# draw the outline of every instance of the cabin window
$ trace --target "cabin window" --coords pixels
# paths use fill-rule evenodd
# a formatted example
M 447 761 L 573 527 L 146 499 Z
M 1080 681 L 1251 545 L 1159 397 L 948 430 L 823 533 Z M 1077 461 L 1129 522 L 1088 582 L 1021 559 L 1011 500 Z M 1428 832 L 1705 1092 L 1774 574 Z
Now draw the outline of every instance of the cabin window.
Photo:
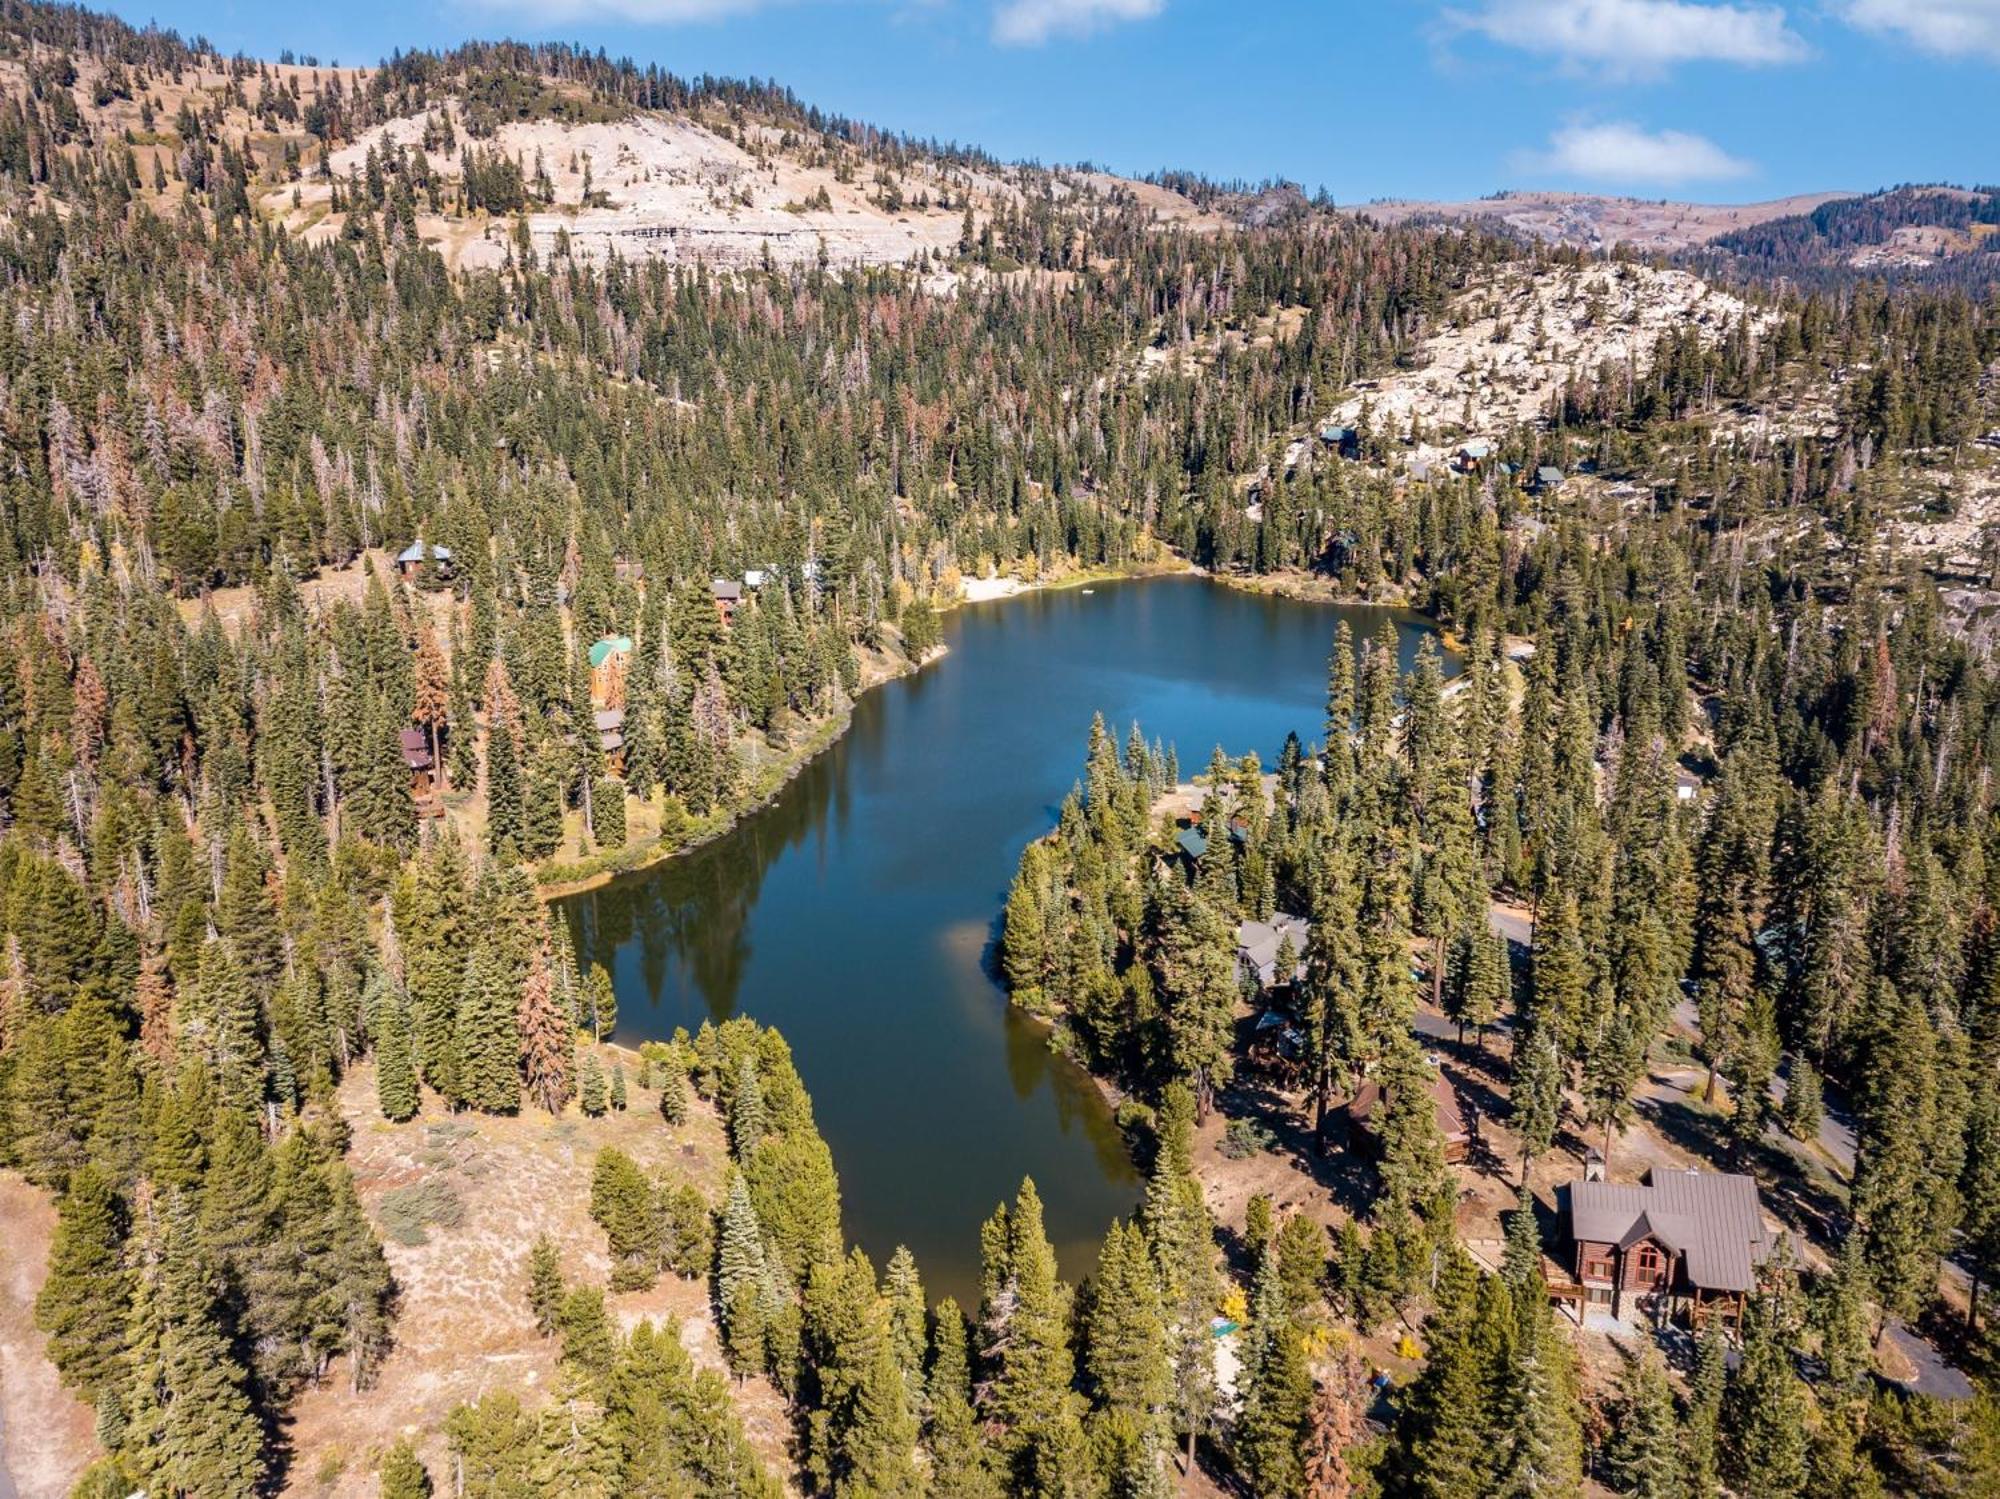
M 1637 1252 L 1637 1262 L 1640 1278 L 1647 1280 L 1658 1279 L 1662 1269 L 1662 1257 L 1658 1248 L 1653 1244 L 1647 1243 L 1639 1246 Z
M 1587 1279 L 1612 1279 L 1614 1272 L 1613 1263 L 1609 1257 L 1594 1255 L 1584 1258 L 1582 1270 L 1583 1277 Z

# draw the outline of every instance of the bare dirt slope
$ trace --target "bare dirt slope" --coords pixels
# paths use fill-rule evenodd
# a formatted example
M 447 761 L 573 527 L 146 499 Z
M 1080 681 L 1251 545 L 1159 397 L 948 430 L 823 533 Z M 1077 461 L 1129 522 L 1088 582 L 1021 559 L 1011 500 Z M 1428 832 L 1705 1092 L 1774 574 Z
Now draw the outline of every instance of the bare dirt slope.
M 235 76 L 217 67 L 135 76 L 87 57 L 78 59 L 70 93 L 89 140 L 126 142 L 133 154 L 139 198 L 172 205 L 184 194 L 178 126 L 184 108 L 218 119 L 220 132 L 255 165 L 249 194 L 261 215 L 311 239 L 337 235 L 345 226 L 323 166 L 345 181 L 388 147 L 421 150 L 432 126 L 428 168 L 446 191 L 438 212 L 421 197 L 417 231 L 457 265 L 482 268 L 503 263 L 513 216 L 456 211 L 462 149 L 498 150 L 518 162 L 531 180 L 539 166 L 553 187 L 553 200 L 526 215 L 534 246 L 545 254 L 566 238 L 574 254 L 746 265 L 768 256 L 779 264 L 902 264 L 923 251 L 955 251 L 969 201 L 978 225 L 1032 195 L 1138 205 L 1161 224 L 1213 230 L 1227 221 L 1169 189 L 1093 171 L 968 165 L 914 152 L 892 171 L 843 141 L 711 105 L 682 112 L 633 111 L 615 119 L 587 109 L 572 120 L 519 120 L 475 140 L 457 97 L 441 93 L 423 114 L 397 118 L 327 148 L 304 128 L 307 111 L 338 93 L 351 99 L 370 86 L 371 70 L 263 64 Z M 21 93 L 29 80 L 23 62 L 0 58 L 0 86 Z M 447 143 L 434 128 L 447 120 L 455 133 Z
M 1504 192 L 1473 201 L 1453 202 L 1395 199 L 1345 206 L 1343 211 L 1387 224 L 1422 219 L 1499 221 L 1535 238 L 1597 249 L 1623 244 L 1639 249 L 1669 251 L 1706 243 L 1719 235 L 1775 219 L 1806 213 L 1829 201 L 1856 195 L 1848 192 L 1811 193 L 1748 204 L 1704 204 L 1542 191 Z
M 810 164 L 767 143 L 756 152 L 692 119 L 661 114 L 637 114 L 620 121 L 577 124 L 543 121 L 509 123 L 486 143 L 533 169 L 538 159 L 555 187 L 555 204 L 527 216 L 537 250 L 547 253 L 566 232 L 574 253 L 596 259 L 614 250 L 625 256 L 749 264 L 768 252 L 780 263 L 816 262 L 823 249 L 829 265 L 900 263 L 921 251 L 954 249 L 961 232 L 963 208 L 940 206 L 952 199 L 950 185 L 924 169 L 896 189 L 900 203 L 862 175 Z M 419 230 L 463 266 L 496 266 L 504 259 L 507 221 L 457 220 L 428 215 L 419 218 Z M 288 226 L 317 238 L 338 232 L 340 216 L 327 214 L 331 185 L 309 180 L 297 186 L 274 189 L 264 201 Z M 331 166 L 342 178 L 389 142 L 421 149 L 424 121 L 405 117 L 388 123 L 333 152 Z M 431 171 L 452 180 L 460 170 L 456 151 L 429 152 Z M 593 197 L 585 201 L 586 172 Z
M 714 1113 L 692 1098 L 689 1122 L 676 1128 L 661 1120 L 656 1094 L 632 1086 L 630 1109 L 593 1121 L 574 1112 L 559 1120 L 529 1109 L 514 1118 L 453 1116 L 433 1108 L 403 1126 L 384 1121 L 375 1106 L 372 1062 L 351 1071 L 339 1092 L 339 1108 L 354 1132 L 348 1158 L 363 1202 L 380 1230 L 389 1194 L 430 1185 L 458 1202 L 457 1223 L 428 1225 L 424 1244 L 402 1243 L 384 1231 L 384 1246 L 400 1292 L 394 1347 L 372 1388 L 356 1396 L 337 1369 L 324 1387 L 297 1402 L 287 1493 L 374 1499 L 379 1455 L 399 1437 L 409 1437 L 437 1476 L 447 1472 L 442 1425 L 454 1406 L 500 1390 L 513 1391 L 532 1407 L 555 1374 L 557 1346 L 536 1334 L 526 1299 L 526 1266 L 532 1243 L 544 1231 L 560 1245 L 569 1282 L 606 1284 L 610 1269 L 603 1232 L 588 1218 L 590 1177 L 599 1149 L 616 1145 L 654 1175 L 691 1179 L 712 1199 L 719 1193 L 726 1148 Z M 667 1276 L 650 1291 L 609 1297 L 608 1305 L 621 1325 L 679 1317 L 684 1341 L 698 1365 L 725 1368 L 703 1285 Z M 787 1475 L 783 1401 L 764 1381 L 750 1380 L 732 1390 L 751 1439 L 776 1474 Z
M 33 1303 L 46 1277 L 48 1249 L 57 1217 L 50 1196 L 10 1171 L 0 1171 L 0 1223 L 6 1226 L 6 1250 L 0 1254 L 0 1499 L 61 1499 L 94 1455 L 91 1413 L 60 1384 L 55 1369 L 45 1356 L 46 1340 L 33 1323 Z

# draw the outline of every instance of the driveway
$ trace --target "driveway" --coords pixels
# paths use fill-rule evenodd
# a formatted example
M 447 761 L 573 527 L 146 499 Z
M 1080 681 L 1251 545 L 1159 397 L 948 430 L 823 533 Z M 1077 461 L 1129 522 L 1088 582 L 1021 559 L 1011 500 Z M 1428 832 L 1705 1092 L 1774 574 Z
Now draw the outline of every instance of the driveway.
M 1525 951 L 1529 948 L 1532 931 L 1532 921 L 1528 912 L 1519 906 L 1505 905 L 1497 901 L 1489 904 L 1488 919 L 1489 929 Z
M 1945 1362 L 1935 1347 L 1897 1319 L 1890 1319 L 1885 1328 L 1885 1338 L 1908 1359 L 1917 1372 L 1910 1380 L 1898 1382 L 1909 1391 L 1946 1400 L 1960 1401 L 1972 1398 L 1975 1389 L 1964 1373 Z

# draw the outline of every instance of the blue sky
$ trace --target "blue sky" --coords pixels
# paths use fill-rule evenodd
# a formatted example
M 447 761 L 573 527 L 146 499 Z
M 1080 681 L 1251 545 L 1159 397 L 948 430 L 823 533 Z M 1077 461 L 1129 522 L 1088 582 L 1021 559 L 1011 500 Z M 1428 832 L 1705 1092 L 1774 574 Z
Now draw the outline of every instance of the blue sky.
M 1867 189 L 1902 181 L 2000 182 L 2000 0 L 1254 0 L 344 0 L 307 7 L 238 0 L 154 0 L 147 11 L 114 0 L 110 8 L 265 58 L 287 48 L 350 64 L 376 62 L 397 47 L 442 46 L 473 36 L 573 40 L 677 71 L 774 77 L 825 108 L 921 135 L 978 143 L 1002 157 L 1095 162 L 1125 173 L 1184 166 L 1221 178 L 1285 177 L 1351 202 L 1386 196 L 1468 197 L 1507 187 L 1546 187 L 1739 202 L 1818 189 Z

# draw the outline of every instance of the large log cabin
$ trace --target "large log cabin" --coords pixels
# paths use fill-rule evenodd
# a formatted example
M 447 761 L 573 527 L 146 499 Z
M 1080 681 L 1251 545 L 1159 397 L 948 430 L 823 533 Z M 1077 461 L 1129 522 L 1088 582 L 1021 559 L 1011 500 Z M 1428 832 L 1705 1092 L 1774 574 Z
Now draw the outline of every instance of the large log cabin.
M 1621 1318 L 1635 1311 L 1655 1318 L 1680 1317 L 1698 1328 L 1712 1315 L 1739 1326 L 1744 1304 L 1777 1240 L 1765 1224 L 1755 1181 L 1746 1175 L 1655 1168 L 1638 1185 L 1588 1177 L 1559 1189 L 1574 1284 L 1562 1298 L 1578 1301 L 1578 1311 L 1597 1310 Z

